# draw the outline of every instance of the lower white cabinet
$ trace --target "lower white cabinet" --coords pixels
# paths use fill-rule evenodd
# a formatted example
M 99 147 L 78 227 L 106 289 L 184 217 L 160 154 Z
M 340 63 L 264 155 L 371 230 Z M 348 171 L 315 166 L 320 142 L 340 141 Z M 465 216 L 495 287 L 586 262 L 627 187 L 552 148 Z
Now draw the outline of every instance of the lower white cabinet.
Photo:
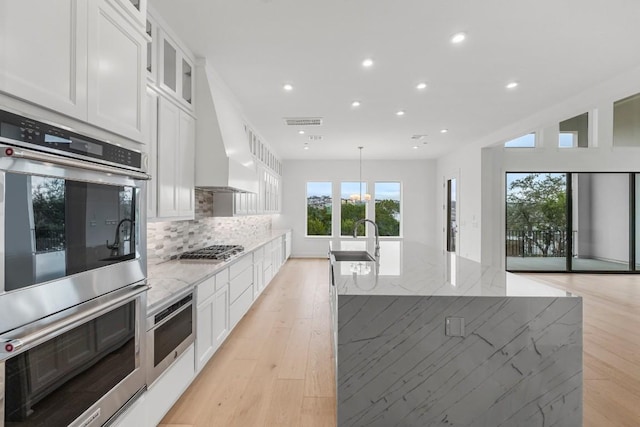
M 146 394 L 147 416 L 147 421 L 146 426 L 156 426 L 171 408 L 190 384 L 195 376 L 194 361 L 194 346 L 190 346 L 188 350 L 181 355 L 154 383 L 149 386 Z
M 251 306 L 253 301 L 253 293 L 251 288 L 247 288 L 230 306 L 230 323 L 232 329 L 238 323 Z
M 198 286 L 197 293 L 196 332 L 196 371 L 199 372 L 212 356 L 226 338 L 229 332 L 229 286 L 226 282 L 221 284 L 215 283 L 216 279 L 220 282 L 223 275 L 219 273 L 216 277 L 212 277 L 206 280 Z
M 110 427 L 131 427 L 136 426 L 143 427 L 147 426 L 147 410 L 146 393 L 144 393 L 123 413 L 118 418 Z

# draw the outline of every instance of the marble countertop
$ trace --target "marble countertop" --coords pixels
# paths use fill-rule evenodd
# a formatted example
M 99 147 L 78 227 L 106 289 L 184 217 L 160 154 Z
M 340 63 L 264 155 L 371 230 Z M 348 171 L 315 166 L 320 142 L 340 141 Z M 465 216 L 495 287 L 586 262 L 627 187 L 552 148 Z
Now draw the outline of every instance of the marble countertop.
M 291 230 L 273 230 L 269 233 L 254 237 L 254 238 L 236 242 L 244 247 L 244 254 L 229 261 L 216 262 L 185 260 L 173 260 L 147 266 L 147 281 L 150 288 L 147 295 L 147 313 L 152 314 L 167 303 L 172 302 L 191 290 L 194 286 L 234 263 L 246 255 L 277 238 L 282 236 Z
M 380 243 L 380 254 L 379 261 L 356 262 L 346 261 L 336 262 L 334 266 L 334 278 L 338 295 L 404 295 L 427 296 L 537 296 L 569 297 L 573 295 L 521 275 L 512 274 L 444 251 L 438 251 L 424 244 L 402 239 L 391 240 L 383 239 Z M 374 240 L 370 238 L 364 239 L 345 239 L 332 239 L 329 244 L 332 250 L 365 250 L 374 255 Z

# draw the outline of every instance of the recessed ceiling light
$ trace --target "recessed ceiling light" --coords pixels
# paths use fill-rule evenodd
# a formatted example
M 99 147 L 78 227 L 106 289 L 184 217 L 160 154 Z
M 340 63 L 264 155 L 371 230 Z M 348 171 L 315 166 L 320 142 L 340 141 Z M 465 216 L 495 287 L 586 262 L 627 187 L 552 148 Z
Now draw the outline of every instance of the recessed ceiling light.
M 506 86 L 507 89 L 512 89 L 516 88 L 519 84 L 520 83 L 514 81 L 509 83 Z
M 418 84 L 417 84 L 416 88 L 419 90 L 421 90 L 426 89 L 427 85 L 426 83 L 422 82 Z
M 441 129 L 440 132 L 443 133 L 447 133 L 448 131 L 448 129 Z
M 304 150 L 308 150 L 309 148 L 308 144 L 307 146 L 306 144 L 304 147 Z
M 353 101 L 351 105 L 353 107 L 358 107 L 362 104 L 358 101 Z
M 300 130 L 299 129 L 298 134 L 302 135 L 305 134 L 305 131 L 303 130 Z
M 287 91 L 291 91 L 293 90 L 293 86 L 290 84 L 284 84 L 283 87 L 284 90 Z
M 415 146 L 414 144 L 413 149 L 417 149 L 420 147 L 416 145 Z
M 362 65 L 365 67 L 371 67 L 373 64 L 374 63 L 372 59 L 370 58 L 366 58 L 368 59 L 363 60 Z
M 466 33 L 462 32 L 460 32 L 451 36 L 451 43 L 458 44 L 465 40 L 466 38 Z
M 397 116 L 401 116 L 405 115 L 405 111 L 401 110 L 397 111 L 396 114 Z

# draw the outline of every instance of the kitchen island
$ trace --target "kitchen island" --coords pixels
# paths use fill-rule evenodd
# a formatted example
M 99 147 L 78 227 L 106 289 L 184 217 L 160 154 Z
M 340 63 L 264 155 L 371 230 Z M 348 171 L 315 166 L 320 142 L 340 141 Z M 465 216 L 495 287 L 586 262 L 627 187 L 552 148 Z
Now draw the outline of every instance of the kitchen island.
M 332 261 L 332 309 L 334 324 L 338 403 L 338 426 L 523 426 L 582 426 L 582 299 L 524 277 L 508 273 L 413 242 L 383 240 L 378 261 Z M 373 241 L 349 239 L 331 241 L 332 250 L 366 250 L 373 255 Z

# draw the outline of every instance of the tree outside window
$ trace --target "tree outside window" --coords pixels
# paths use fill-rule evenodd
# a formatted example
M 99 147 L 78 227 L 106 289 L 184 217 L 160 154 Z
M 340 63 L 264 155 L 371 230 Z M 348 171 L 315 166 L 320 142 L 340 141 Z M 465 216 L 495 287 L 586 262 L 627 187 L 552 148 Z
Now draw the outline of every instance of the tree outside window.
M 355 225 L 358 220 L 366 218 L 366 200 L 368 199 L 366 182 L 341 182 L 341 236 L 352 236 Z M 366 227 L 361 223 L 358 227 L 358 236 L 366 236 Z
M 307 182 L 307 236 L 332 236 L 332 182 Z
M 400 212 L 401 186 L 399 182 L 375 182 L 375 220 L 378 225 L 380 236 L 400 236 Z

